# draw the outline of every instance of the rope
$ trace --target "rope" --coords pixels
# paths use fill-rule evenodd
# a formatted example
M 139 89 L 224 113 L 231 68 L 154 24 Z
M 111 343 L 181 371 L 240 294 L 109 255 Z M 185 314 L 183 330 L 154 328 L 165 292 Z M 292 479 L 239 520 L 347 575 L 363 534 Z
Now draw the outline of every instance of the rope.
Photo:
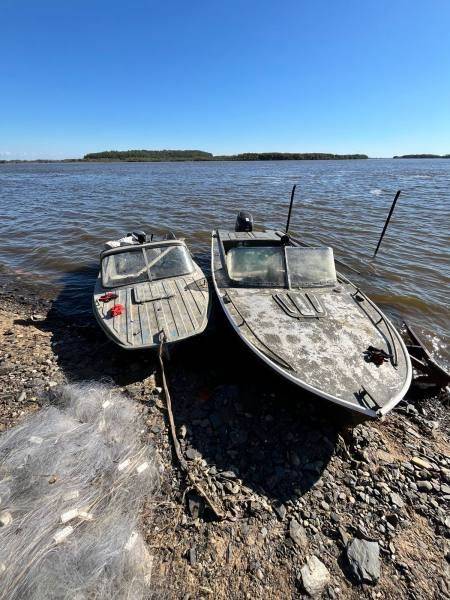
M 208 505 L 217 519 L 222 520 L 227 516 L 206 493 L 192 473 L 182 451 L 176 432 L 176 428 L 173 414 L 171 398 L 165 373 L 163 357 L 163 351 L 166 337 L 163 329 L 159 335 L 159 340 L 158 355 L 162 380 L 163 387 L 170 427 L 170 433 L 174 451 L 179 464 L 182 470 L 192 486 Z

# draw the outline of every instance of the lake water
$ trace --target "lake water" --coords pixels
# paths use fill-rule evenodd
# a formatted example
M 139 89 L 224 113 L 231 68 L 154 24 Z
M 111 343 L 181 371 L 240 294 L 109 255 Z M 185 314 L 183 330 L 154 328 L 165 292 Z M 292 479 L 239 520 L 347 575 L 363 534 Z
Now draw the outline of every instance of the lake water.
M 325 242 L 334 247 L 336 256 L 344 259 L 361 271 L 361 276 L 344 271 L 395 319 L 405 318 L 424 334 L 435 352 L 448 363 L 450 254 L 450 160 L 379 160 L 251 162 L 63 164 L 0 164 L 0 211 L 2 226 L 0 237 L 0 265 L 38 282 L 45 294 L 55 295 L 64 287 L 69 310 L 76 311 L 91 292 L 99 255 L 105 240 L 116 238 L 133 229 L 160 232 L 166 228 L 185 236 L 203 266 L 207 265 L 211 230 L 217 226 L 234 228 L 236 210 L 245 209 L 254 213 L 255 225 L 282 228 L 285 223 L 291 186 L 297 184 L 296 204 L 290 228 L 309 242 Z M 403 190 L 376 262 L 369 264 L 396 189 Z

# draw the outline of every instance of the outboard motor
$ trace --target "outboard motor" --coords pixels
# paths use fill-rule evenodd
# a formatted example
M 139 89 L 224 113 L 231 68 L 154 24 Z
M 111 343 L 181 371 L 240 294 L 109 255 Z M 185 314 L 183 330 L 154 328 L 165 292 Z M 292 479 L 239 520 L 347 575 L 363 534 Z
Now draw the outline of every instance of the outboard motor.
M 250 212 L 243 211 L 239 211 L 236 219 L 235 228 L 235 232 L 251 232 L 253 229 L 253 218 Z
M 146 243 L 147 241 L 147 236 L 145 232 L 140 230 L 138 231 L 133 231 L 132 234 L 133 239 L 134 239 L 140 244 Z

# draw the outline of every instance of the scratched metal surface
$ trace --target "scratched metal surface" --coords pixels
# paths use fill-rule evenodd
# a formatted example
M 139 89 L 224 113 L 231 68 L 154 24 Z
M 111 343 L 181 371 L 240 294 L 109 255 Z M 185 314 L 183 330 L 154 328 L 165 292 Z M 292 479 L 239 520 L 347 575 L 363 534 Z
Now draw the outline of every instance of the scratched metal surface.
M 384 323 L 375 326 L 380 317 L 367 301 L 359 303 L 352 298 L 353 286 L 342 282 L 333 288 L 323 288 L 310 290 L 325 309 L 325 315 L 318 318 L 292 317 L 275 301 L 274 295 L 286 295 L 287 289 L 230 287 L 226 272 L 222 263 L 217 241 L 213 239 L 213 272 L 220 296 L 225 296 L 224 310 L 228 312 L 238 333 L 273 362 L 298 381 L 351 404 L 356 407 L 370 408 L 370 399 L 362 397 L 360 393 L 363 387 L 370 392 L 379 407 L 385 406 L 403 387 L 408 375 L 408 365 L 402 346 L 396 338 L 392 339 Z M 391 353 L 393 342 L 398 355 L 398 364 L 396 368 L 388 361 L 379 366 L 365 360 L 364 353 L 370 345 Z
M 164 331 L 167 342 L 172 343 L 201 333 L 206 328 L 209 310 L 209 294 L 207 280 L 199 266 L 195 264 L 196 268 L 192 274 L 178 277 L 136 284 L 108 290 L 102 287 L 100 275 L 96 283 L 94 294 L 94 312 L 105 332 L 117 343 L 126 348 L 133 349 L 158 346 L 160 332 Z M 118 298 L 107 303 L 100 302 L 98 298 L 108 291 L 112 291 L 118 294 Z M 124 313 L 116 317 L 111 317 L 110 309 L 118 303 L 124 306 Z

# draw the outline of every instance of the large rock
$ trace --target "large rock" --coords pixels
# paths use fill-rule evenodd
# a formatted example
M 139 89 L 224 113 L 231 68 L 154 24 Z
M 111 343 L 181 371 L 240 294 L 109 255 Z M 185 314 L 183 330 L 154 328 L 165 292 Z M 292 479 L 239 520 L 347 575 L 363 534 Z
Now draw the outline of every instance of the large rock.
M 330 575 L 327 567 L 314 555 L 308 558 L 308 562 L 301 568 L 301 577 L 303 586 L 308 595 L 312 597 L 318 597 L 322 592 L 330 580 Z
M 360 539 L 355 539 L 347 546 L 347 556 L 352 573 L 359 582 L 376 583 L 380 576 L 379 542 L 373 542 Z

